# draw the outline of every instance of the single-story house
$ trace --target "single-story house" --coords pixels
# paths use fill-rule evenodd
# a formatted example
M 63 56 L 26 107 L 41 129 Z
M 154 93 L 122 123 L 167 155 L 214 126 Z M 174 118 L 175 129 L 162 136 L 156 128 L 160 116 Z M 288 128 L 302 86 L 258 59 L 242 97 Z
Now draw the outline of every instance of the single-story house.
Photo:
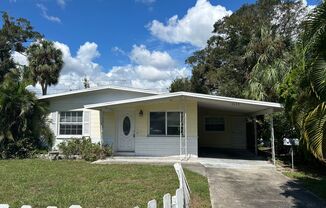
M 184 155 L 198 156 L 198 149 L 204 147 L 229 149 L 247 149 L 252 146 L 257 147 L 256 140 L 248 137 L 257 137 L 256 131 L 252 134 L 248 134 L 248 118 L 252 119 L 259 115 L 270 114 L 279 110 L 283 107 L 278 103 L 274 103 L 202 94 L 185 92 L 162 93 L 146 90 L 122 87 L 107 86 L 92 88 L 42 96 L 38 99 L 49 101 L 51 126 L 56 138 L 55 144 L 72 138 L 77 139 L 83 136 L 89 136 L 93 142 L 112 145 L 114 154 L 121 155 L 161 156 Z M 273 139 L 273 130 L 271 136 Z

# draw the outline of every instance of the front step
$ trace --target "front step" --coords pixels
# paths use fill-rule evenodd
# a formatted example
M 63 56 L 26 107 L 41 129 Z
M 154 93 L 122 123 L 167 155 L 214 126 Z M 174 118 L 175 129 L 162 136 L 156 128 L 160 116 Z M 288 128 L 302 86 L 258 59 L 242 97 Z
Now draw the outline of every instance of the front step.
M 113 152 L 113 156 L 136 156 L 136 153 L 135 152 L 127 151 L 119 151 L 114 153 Z

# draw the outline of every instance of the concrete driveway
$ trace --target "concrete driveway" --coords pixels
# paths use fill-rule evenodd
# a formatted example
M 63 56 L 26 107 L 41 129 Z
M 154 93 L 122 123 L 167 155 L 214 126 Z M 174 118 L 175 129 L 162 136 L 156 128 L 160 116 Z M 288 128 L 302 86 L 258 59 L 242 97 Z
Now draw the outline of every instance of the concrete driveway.
M 299 184 L 291 180 L 275 170 L 274 166 L 263 160 L 249 160 L 233 159 L 211 158 L 199 158 L 199 160 L 202 165 L 201 167 L 188 167 L 191 169 L 207 176 L 210 188 L 211 199 L 213 208 L 222 207 L 232 208 L 235 207 L 248 207 L 252 208 L 257 207 L 262 207 L 266 208 L 273 207 L 281 208 L 296 207 L 326 207 L 325 202 L 306 190 Z

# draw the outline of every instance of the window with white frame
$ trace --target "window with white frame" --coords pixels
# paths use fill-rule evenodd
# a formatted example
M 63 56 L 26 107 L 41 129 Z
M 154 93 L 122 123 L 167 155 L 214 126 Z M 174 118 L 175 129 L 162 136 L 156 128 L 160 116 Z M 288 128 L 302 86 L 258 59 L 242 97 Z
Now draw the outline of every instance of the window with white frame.
M 60 135 L 82 135 L 83 133 L 83 112 L 81 111 L 70 111 L 66 112 L 60 112 L 59 129 Z
M 206 117 L 205 120 L 205 131 L 220 132 L 226 131 L 225 130 L 225 122 L 223 117 Z
M 149 133 L 150 135 L 169 136 L 173 136 L 180 135 L 180 128 L 183 135 L 183 113 L 181 112 L 150 112 L 150 119 L 149 123 L 150 129 Z M 180 125 L 180 113 L 181 115 L 181 128 Z

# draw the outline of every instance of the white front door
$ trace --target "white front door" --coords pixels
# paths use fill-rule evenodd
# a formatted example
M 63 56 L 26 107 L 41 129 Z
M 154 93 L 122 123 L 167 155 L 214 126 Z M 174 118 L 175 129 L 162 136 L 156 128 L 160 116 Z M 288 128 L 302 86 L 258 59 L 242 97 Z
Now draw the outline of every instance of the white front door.
M 134 146 L 135 146 L 134 124 L 134 117 L 132 112 L 122 112 L 119 117 L 118 122 L 118 151 L 133 151 L 135 150 Z

